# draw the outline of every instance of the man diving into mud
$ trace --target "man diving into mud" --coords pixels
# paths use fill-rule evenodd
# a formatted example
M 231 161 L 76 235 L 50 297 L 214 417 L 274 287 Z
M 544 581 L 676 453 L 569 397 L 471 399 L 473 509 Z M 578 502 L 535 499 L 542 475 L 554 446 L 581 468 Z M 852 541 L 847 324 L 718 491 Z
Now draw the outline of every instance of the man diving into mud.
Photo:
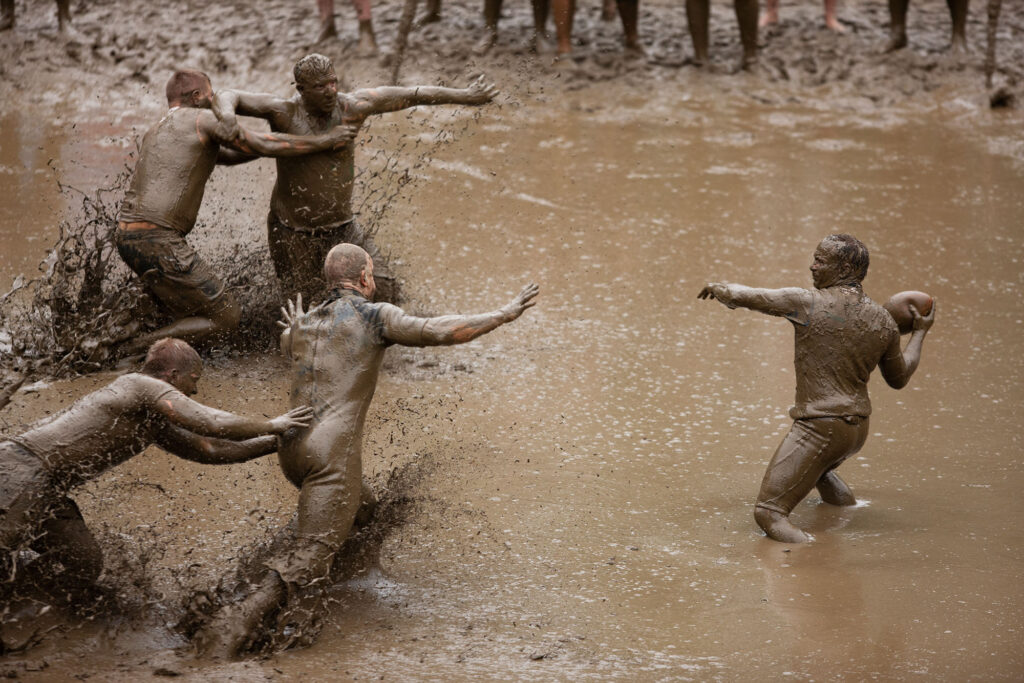
M 384 264 L 372 239 L 364 233 L 352 211 L 351 204 L 354 176 L 354 146 L 348 146 L 299 159 L 279 158 L 268 220 L 268 243 L 275 270 L 287 297 L 300 293 L 309 301 L 327 291 L 320 270 L 327 253 L 334 245 L 344 242 L 356 244 L 367 250 L 378 265 L 378 299 L 393 302 L 397 300 L 397 286 L 392 274 L 384 271 Z M 369 116 L 425 105 L 459 104 L 476 106 L 490 102 L 498 94 L 493 85 L 478 80 L 465 89 L 428 86 L 360 89 L 350 93 L 338 92 L 338 78 L 330 59 L 320 54 L 311 54 L 296 62 L 293 71 L 297 94 L 288 99 L 266 94 L 254 94 L 227 90 L 218 93 L 214 101 L 213 110 L 229 132 L 236 128 L 235 113 L 268 119 L 272 130 L 294 134 L 315 134 L 340 124 L 349 124 L 358 130 Z
M 899 329 L 890 314 L 864 294 L 861 285 L 869 266 L 867 246 L 848 234 L 836 234 L 826 237 L 817 247 L 810 267 L 814 288 L 760 289 L 725 283 L 708 283 L 697 296 L 702 299 L 716 299 L 730 308 L 743 307 L 790 320 L 795 331 L 796 400 L 790 414 L 795 423 L 776 451 L 765 473 L 755 508 L 755 521 L 772 540 L 796 544 L 812 538 L 789 521 L 789 513 L 816 486 L 824 502 L 835 505 L 855 505 L 856 498 L 834 469 L 862 448 L 867 436 L 871 405 L 866 387 L 870 374 L 879 365 L 884 379 L 894 389 L 905 387 L 919 364 L 923 340 L 934 322 L 935 305 L 925 318 L 914 308 L 913 332 L 905 350 L 901 351 Z
M 187 397 L 195 393 L 203 364 L 197 353 L 183 340 L 168 338 L 156 342 L 149 350 L 141 372 L 123 375 L 19 436 L 0 442 L 0 587 L 10 587 L 19 573 L 57 587 L 61 595 L 82 593 L 90 589 L 102 569 L 101 551 L 87 528 L 77 506 L 68 491 L 144 451 L 151 443 L 182 458 L 202 463 L 217 464 L 243 462 L 278 450 L 276 434 L 311 424 L 313 409 L 300 406 L 272 419 L 243 417 L 202 405 Z M 18 551 L 29 548 L 41 555 L 20 571 Z
M 311 427 L 290 432 L 281 440 L 280 463 L 288 479 L 300 489 L 298 512 L 284 533 L 289 538 L 282 551 L 263 564 L 263 576 L 255 578 L 255 588 L 242 602 L 222 608 L 198 635 L 197 642 L 201 651 L 215 656 L 234 657 L 242 651 L 266 616 L 281 608 L 277 621 L 280 635 L 290 626 L 296 637 L 311 638 L 290 622 L 291 595 L 325 584 L 334 555 L 348 535 L 360 504 L 362 435 L 365 417 L 374 392 L 385 350 L 392 344 L 415 346 L 463 344 L 517 318 L 533 304 L 539 288 L 530 283 L 510 303 L 492 312 L 469 316 L 453 315 L 429 318 L 413 317 L 389 303 L 369 303 L 375 291 L 374 263 L 368 253 L 354 244 L 339 244 L 329 251 L 323 271 L 331 290 L 325 302 L 303 313 L 301 297 L 284 312 L 281 347 L 292 363 L 291 403 L 308 403 L 315 411 Z
M 239 305 L 207 263 L 193 250 L 184 237 L 193 229 L 207 182 L 215 164 L 239 164 L 259 156 L 292 157 L 349 145 L 356 130 L 348 125 L 327 126 L 312 136 L 261 133 L 239 128 L 229 137 L 224 134 L 211 110 L 213 95 L 210 79 L 202 72 L 187 70 L 175 72 L 167 83 L 166 94 L 170 110 L 143 138 L 138 162 L 120 210 L 115 240 L 119 254 L 174 319 L 174 323 L 137 337 L 124 348 L 129 353 L 141 352 L 157 339 L 176 336 L 194 344 L 236 330 L 241 316 Z

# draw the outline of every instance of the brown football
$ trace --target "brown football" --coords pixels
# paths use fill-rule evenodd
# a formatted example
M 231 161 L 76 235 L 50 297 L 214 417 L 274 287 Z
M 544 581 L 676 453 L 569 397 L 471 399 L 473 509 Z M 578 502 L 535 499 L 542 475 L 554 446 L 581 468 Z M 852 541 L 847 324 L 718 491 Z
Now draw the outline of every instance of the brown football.
M 925 316 L 930 313 L 933 302 L 932 297 L 923 292 L 910 290 L 894 294 L 883 306 L 890 314 L 898 325 L 900 334 L 912 333 L 914 317 L 909 308 L 912 303 L 921 315 Z

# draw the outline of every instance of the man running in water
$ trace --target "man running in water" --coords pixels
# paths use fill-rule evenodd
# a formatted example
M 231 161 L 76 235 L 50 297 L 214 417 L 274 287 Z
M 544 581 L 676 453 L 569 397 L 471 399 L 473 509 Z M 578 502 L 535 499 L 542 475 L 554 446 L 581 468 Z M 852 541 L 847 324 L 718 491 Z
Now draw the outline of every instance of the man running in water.
M 47 579 L 57 569 L 62 592 L 88 590 L 102 569 L 102 555 L 69 492 L 75 487 L 144 451 L 151 443 L 184 459 L 210 464 L 243 462 L 278 450 L 276 436 L 291 428 L 309 426 L 314 411 L 307 407 L 297 407 L 274 419 L 240 417 L 190 400 L 202 372 L 202 361 L 196 352 L 182 340 L 169 338 L 158 341 L 150 348 L 141 372 L 123 375 L 106 386 L 82 398 L 62 412 L 17 437 L 0 442 L 0 585 L 13 582 L 18 569 L 18 552 L 29 547 L 42 555 L 26 567 L 27 574 Z
M 168 81 L 166 93 L 170 110 L 143 138 L 139 159 L 119 213 L 115 242 L 120 255 L 174 319 L 174 323 L 135 338 L 125 349 L 131 353 L 141 352 L 157 339 L 174 336 L 195 343 L 236 330 L 241 314 L 238 304 L 206 262 L 192 248 L 184 238 L 194 226 L 208 179 L 216 163 L 238 164 L 260 156 L 294 156 L 347 146 L 355 133 L 351 126 L 326 127 L 315 135 L 303 137 L 238 129 L 229 139 L 218 128 L 218 120 L 210 110 L 213 94 L 209 78 L 199 71 L 177 71 Z
M 397 287 L 392 274 L 382 271 L 378 248 L 358 224 L 351 207 L 354 176 L 354 146 L 348 146 L 299 159 L 280 158 L 277 162 L 278 177 L 273 191 L 268 219 L 268 243 L 276 272 L 288 298 L 300 292 L 308 302 L 325 294 L 325 284 L 320 271 L 327 253 L 334 245 L 345 242 L 361 245 L 378 264 L 378 300 L 397 300 Z M 382 87 L 358 90 L 351 93 L 338 92 L 338 78 L 330 59 L 320 54 L 311 54 L 298 61 L 293 70 L 297 94 L 288 99 L 266 94 L 253 94 L 228 90 L 217 93 L 213 110 L 229 132 L 236 127 L 235 113 L 266 118 L 274 131 L 302 135 L 319 133 L 339 124 L 349 124 L 357 129 L 371 116 L 422 105 L 462 104 L 475 106 L 490 102 L 497 92 L 493 85 L 478 80 L 465 89 L 424 86 L 410 87 Z
M 771 539 L 794 544 L 812 539 L 789 521 L 789 513 L 816 486 L 824 502 L 835 505 L 854 505 L 854 495 L 834 470 L 863 446 L 867 436 L 871 406 L 867 390 L 869 375 L 879 365 L 884 379 L 894 389 L 905 387 L 919 364 L 923 341 L 934 320 L 935 308 L 924 318 L 914 308 L 914 330 L 905 350 L 901 351 L 899 330 L 890 314 L 864 294 L 861 285 L 869 266 L 869 251 L 859 240 L 845 233 L 827 236 L 817 247 L 811 269 L 814 288 L 761 289 L 723 283 L 708 283 L 697 296 L 702 299 L 717 299 L 729 308 L 743 307 L 790 320 L 795 331 L 796 402 L 790 413 L 795 423 L 776 451 L 765 473 L 755 508 L 755 520 Z
M 362 435 L 365 417 L 374 392 L 385 350 L 392 344 L 415 346 L 463 344 L 517 318 L 533 304 L 539 288 L 530 283 L 510 303 L 492 312 L 469 316 L 453 315 L 430 318 L 413 317 L 389 303 L 370 303 L 376 287 L 372 257 L 360 247 L 342 243 L 329 251 L 323 273 L 331 289 L 325 302 L 303 313 L 301 298 L 284 313 L 281 347 L 292 363 L 291 403 L 307 403 L 314 408 L 314 423 L 307 429 L 296 430 L 283 437 L 279 457 L 284 474 L 300 491 L 297 515 L 285 533 L 289 539 L 283 550 L 266 562 L 264 575 L 244 602 L 223 608 L 198 636 L 199 648 L 214 656 L 236 657 L 261 622 L 297 590 L 324 584 L 334 556 L 348 535 L 360 504 Z M 278 620 L 280 633 L 289 624 L 287 610 Z

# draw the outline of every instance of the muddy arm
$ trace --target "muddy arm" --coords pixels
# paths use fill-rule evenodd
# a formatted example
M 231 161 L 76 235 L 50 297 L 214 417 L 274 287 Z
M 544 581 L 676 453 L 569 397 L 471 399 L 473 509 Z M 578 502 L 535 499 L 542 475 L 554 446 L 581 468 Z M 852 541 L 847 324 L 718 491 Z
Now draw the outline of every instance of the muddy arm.
M 273 95 L 252 93 L 232 90 L 224 90 L 215 94 L 212 104 L 212 111 L 219 122 L 222 134 L 228 138 L 237 137 L 239 130 L 236 115 L 252 116 L 266 119 L 272 122 L 278 114 L 282 114 L 288 105 L 288 101 Z
M 219 150 L 216 163 L 219 165 L 236 165 L 249 162 L 259 158 L 258 156 L 246 154 L 239 151 L 221 146 Z
M 313 410 L 306 407 L 294 409 L 285 414 L 272 419 L 260 418 L 247 418 L 206 406 L 190 399 L 179 391 L 170 391 L 157 400 L 153 408 L 157 413 L 162 415 L 172 424 L 202 436 L 214 436 L 233 440 L 248 439 L 269 434 L 280 434 L 292 427 L 301 427 L 308 426 Z
M 697 296 L 701 299 L 716 299 L 731 309 L 741 307 L 780 317 L 784 317 L 794 322 L 805 324 L 812 304 L 811 292 L 800 288 L 790 288 L 772 289 L 754 288 L 732 283 L 708 283 Z
M 495 86 L 479 79 L 467 88 L 459 89 L 432 86 L 400 87 L 388 86 L 355 91 L 350 95 L 356 102 L 349 110 L 358 117 L 396 111 L 420 105 L 439 105 L 443 104 L 480 105 L 490 102 L 498 94 Z
M 914 316 L 914 329 L 905 349 L 901 353 L 899 334 L 895 335 L 879 364 L 882 375 L 888 385 L 896 389 L 900 389 L 906 386 L 919 365 L 924 338 L 934 321 L 936 305 L 933 299 L 932 308 L 928 316 L 922 316 L 911 304 L 911 311 Z
M 199 435 L 167 423 L 160 431 L 155 441 L 157 445 L 166 451 L 184 459 L 205 464 L 227 464 L 244 462 L 276 451 L 278 447 L 278 438 L 272 434 L 240 441 L 229 440 Z
M 386 305 L 382 308 L 383 328 L 383 337 L 389 342 L 412 346 L 452 345 L 468 342 L 504 324 L 515 320 L 528 308 L 536 304 L 534 300 L 539 290 L 536 284 L 529 284 L 510 303 L 495 311 L 476 315 L 452 315 L 429 318 L 421 318 L 407 315 L 397 307 Z
M 281 133 L 255 131 L 239 125 L 237 137 L 229 138 L 224 134 L 213 114 L 205 111 L 200 113 L 197 123 L 197 128 L 201 138 L 205 137 L 204 142 L 210 141 L 248 155 L 277 157 L 298 156 L 342 147 L 350 143 L 355 134 L 355 128 L 345 125 L 335 127 L 325 133 L 311 136 L 300 136 Z

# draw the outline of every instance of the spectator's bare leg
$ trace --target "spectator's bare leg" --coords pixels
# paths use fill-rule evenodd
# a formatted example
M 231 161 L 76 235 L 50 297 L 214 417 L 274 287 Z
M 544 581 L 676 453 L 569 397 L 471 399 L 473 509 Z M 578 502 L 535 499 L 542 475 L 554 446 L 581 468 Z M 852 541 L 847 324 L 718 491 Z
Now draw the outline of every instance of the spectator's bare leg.
M 952 40 L 951 38 L 952 50 L 957 53 L 965 52 L 967 48 L 966 32 L 966 25 L 968 10 L 969 0 L 946 0 L 950 13 L 952 25 Z
M 757 61 L 758 0 L 735 0 L 734 6 L 739 28 L 743 52 L 741 64 L 741 69 L 747 69 L 754 65 Z
M 70 5 L 70 0 L 56 0 L 57 8 L 58 28 L 60 33 L 67 33 L 71 26 Z
M 644 51 L 638 37 L 638 16 L 639 0 L 617 0 L 616 4 L 623 28 L 624 34 L 624 46 L 627 51 L 643 55 Z
M 532 7 L 534 23 L 533 48 L 535 52 L 541 52 L 548 37 L 547 27 L 546 29 L 547 20 L 550 10 L 550 0 L 532 0 Z
M 615 0 L 603 0 L 601 16 L 601 20 L 607 22 L 613 21 L 615 19 L 617 11 L 617 4 Z
M 561 56 L 570 54 L 572 50 L 572 43 L 571 45 L 573 23 L 575 11 L 575 0 L 553 0 L 551 5 L 555 23 L 557 38 L 557 54 Z
M 0 0 L 0 31 L 12 29 L 15 24 L 15 0 Z
M 837 0 L 824 0 L 825 23 L 827 28 L 837 33 L 845 33 L 847 29 L 837 20 Z
M 334 15 L 334 0 L 317 0 L 318 9 L 321 29 L 316 42 L 319 42 L 337 36 L 337 32 Z
M 909 0 L 889 0 L 890 26 L 890 39 L 885 48 L 885 52 L 891 52 L 907 47 L 906 21 L 909 4 Z
M 351 0 L 356 11 L 359 24 L 359 42 L 356 49 L 357 56 L 364 57 L 370 57 L 378 55 L 378 48 L 372 23 L 371 4 L 371 0 Z
M 689 31 L 693 45 L 694 51 L 693 63 L 697 66 L 703 66 L 708 61 L 709 27 L 709 8 L 710 0 L 686 0 L 686 12 Z
M 759 26 L 762 27 L 778 23 L 778 14 L 779 0 L 765 0 L 764 11 L 759 20 Z M 830 0 L 826 0 L 826 6 L 829 1 Z
M 426 12 L 417 23 L 417 27 L 421 27 L 428 24 L 439 22 L 441 19 L 441 0 L 427 0 L 426 7 Z
M 479 55 L 487 54 L 493 47 L 496 43 L 498 38 L 498 26 L 502 5 L 502 0 L 484 0 L 484 12 L 485 26 L 484 35 L 474 48 L 474 52 Z

